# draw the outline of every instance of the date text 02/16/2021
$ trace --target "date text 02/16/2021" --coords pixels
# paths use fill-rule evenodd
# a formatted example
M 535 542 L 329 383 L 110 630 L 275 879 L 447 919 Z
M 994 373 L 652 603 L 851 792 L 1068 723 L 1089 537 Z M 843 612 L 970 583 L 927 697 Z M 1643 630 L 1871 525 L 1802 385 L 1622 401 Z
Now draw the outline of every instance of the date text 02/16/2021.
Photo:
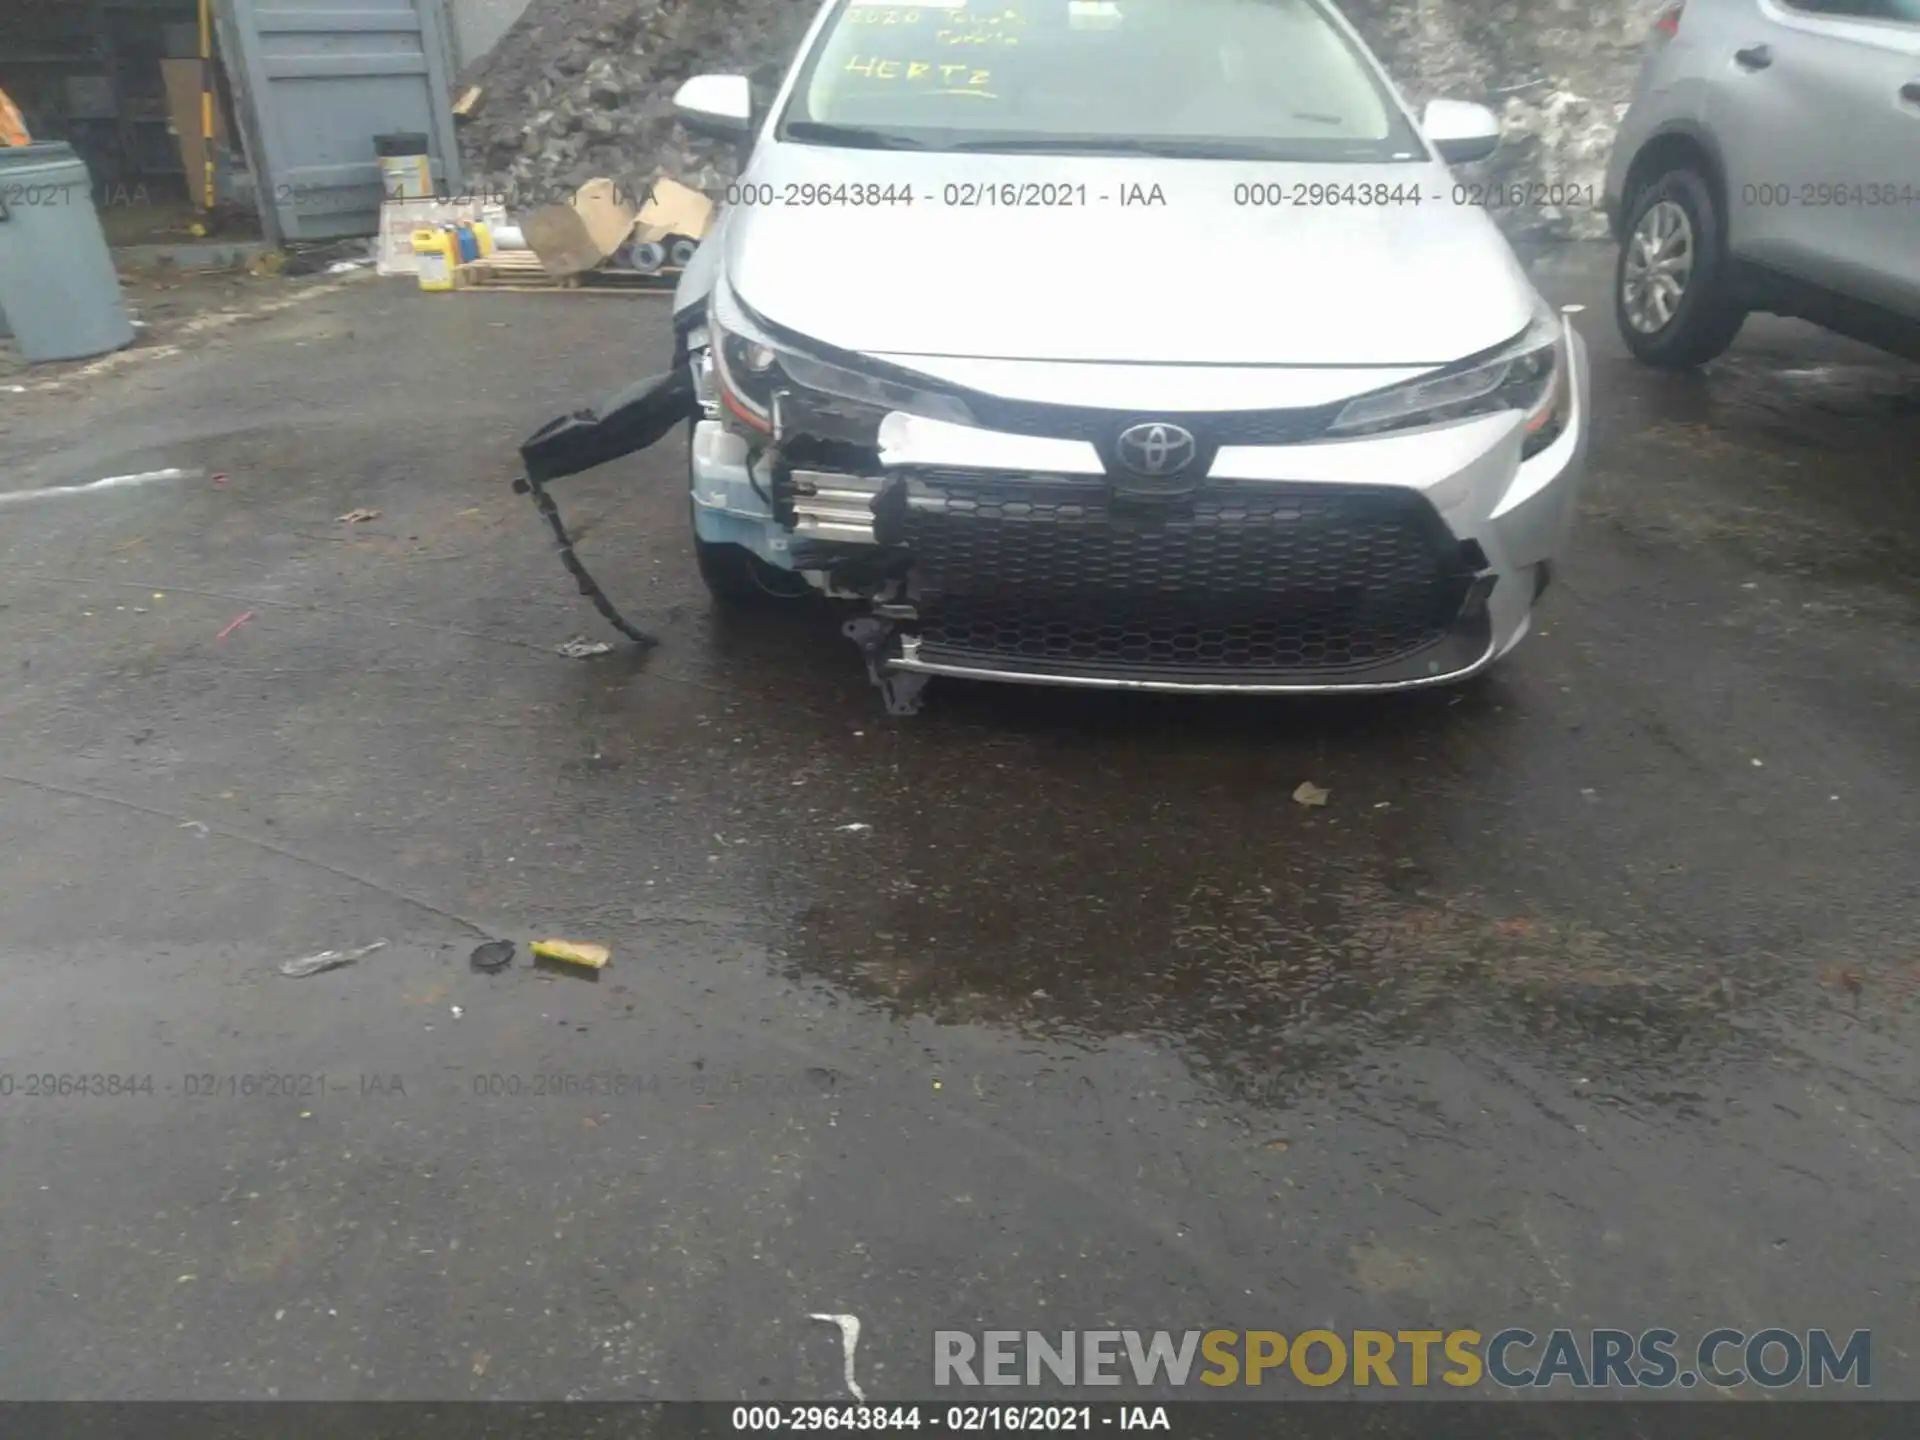
M 944 205 L 953 209 L 1057 209 L 1095 205 L 1164 208 L 1180 201 L 1160 184 L 1089 184 L 1081 180 L 960 180 L 919 188 L 900 182 L 809 180 L 772 184 L 759 180 L 739 180 L 724 189 L 722 204 L 758 209 L 896 209 L 918 205 Z M 1600 193 L 1590 184 L 1456 184 L 1447 190 L 1429 190 L 1418 184 L 1305 180 L 1242 180 L 1230 189 L 1231 202 L 1242 209 L 1380 209 L 1394 205 L 1470 205 L 1476 209 L 1595 209 Z
M 189 1100 L 247 1098 L 313 1099 L 328 1096 L 406 1096 L 404 1078 L 396 1074 L 346 1074 L 263 1072 L 237 1073 L 202 1072 L 172 1077 L 157 1077 L 150 1073 L 110 1072 L 36 1072 L 20 1073 L 0 1072 L 0 1102 L 61 1099 L 172 1096 Z
M 777 184 L 747 181 L 729 184 L 721 195 L 724 206 L 754 208 L 883 210 L 928 205 L 965 209 L 1085 208 L 1090 206 L 1168 208 L 1183 198 L 1160 184 L 1090 184 L 1078 180 L 1002 181 L 971 179 L 918 188 L 908 183 L 806 181 Z M 1593 209 L 1600 203 L 1597 188 L 1589 184 L 1531 184 L 1457 183 L 1443 190 L 1410 183 L 1240 181 L 1227 194 L 1235 208 L 1274 209 L 1380 208 L 1408 206 L 1449 205 L 1487 209 Z
M 769 1405 L 732 1407 L 731 1429 L 738 1432 L 783 1434 L 834 1431 L 917 1431 L 923 1429 L 961 1433 L 996 1432 L 1084 1433 L 1100 1430 L 1171 1432 L 1174 1428 L 1165 1406 L 1132 1404 L 1076 1405 L 950 1405 L 909 1403 L 897 1405 Z

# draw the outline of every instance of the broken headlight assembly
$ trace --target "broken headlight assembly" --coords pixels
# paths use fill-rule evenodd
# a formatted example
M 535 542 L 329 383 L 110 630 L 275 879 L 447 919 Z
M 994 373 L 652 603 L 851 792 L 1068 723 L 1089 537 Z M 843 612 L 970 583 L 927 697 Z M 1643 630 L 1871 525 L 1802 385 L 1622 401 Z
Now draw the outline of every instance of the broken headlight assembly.
M 1504 411 L 1520 411 L 1524 417 L 1523 460 L 1541 452 L 1560 436 L 1567 422 L 1569 397 L 1566 323 L 1560 315 L 1542 308 L 1523 335 L 1490 358 L 1465 369 L 1362 396 L 1348 403 L 1327 431 L 1330 436 L 1365 436 L 1423 427 Z
M 708 311 L 711 349 L 723 421 L 750 440 L 770 442 L 791 430 L 821 440 L 875 447 L 881 421 L 891 412 L 916 414 L 963 424 L 975 423 L 968 409 L 956 397 L 856 370 L 818 358 L 764 333 L 723 282 L 715 288 Z

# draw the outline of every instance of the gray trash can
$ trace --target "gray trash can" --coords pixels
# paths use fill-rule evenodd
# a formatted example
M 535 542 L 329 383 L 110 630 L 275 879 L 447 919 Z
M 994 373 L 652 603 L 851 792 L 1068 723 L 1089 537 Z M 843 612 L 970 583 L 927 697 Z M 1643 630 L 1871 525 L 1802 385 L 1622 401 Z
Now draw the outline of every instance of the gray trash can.
M 132 341 L 135 333 L 123 301 L 120 284 L 93 201 L 88 168 L 67 143 L 53 142 L 0 149 L 0 302 L 23 358 L 31 363 L 89 358 L 122 348 Z

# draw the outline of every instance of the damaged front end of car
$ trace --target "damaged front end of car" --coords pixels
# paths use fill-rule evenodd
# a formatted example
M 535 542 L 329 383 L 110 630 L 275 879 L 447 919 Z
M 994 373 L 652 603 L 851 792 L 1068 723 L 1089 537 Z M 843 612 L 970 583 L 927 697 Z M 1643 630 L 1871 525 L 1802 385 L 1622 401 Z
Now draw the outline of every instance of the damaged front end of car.
M 908 593 L 910 558 L 885 520 L 890 483 L 897 500 L 902 481 L 885 477 L 880 432 L 889 414 L 912 411 L 970 425 L 964 406 L 860 370 L 845 369 L 769 340 L 722 287 L 676 318 L 675 366 L 591 407 L 569 412 L 543 425 L 520 446 L 523 474 L 513 489 L 530 496 L 553 533 L 563 564 L 604 618 L 635 643 L 650 649 L 658 639 L 624 619 L 582 564 L 547 488 L 550 483 L 647 449 L 678 429 L 689 429 L 695 537 L 704 548 L 736 547 L 768 570 L 790 572 L 801 585 L 792 590 L 872 603 L 872 613 L 843 627 L 862 650 L 891 713 L 913 714 L 928 676 L 891 671 L 886 663 L 895 625 L 915 615 Z
M 1585 353 L 1559 317 L 1546 314 L 1511 343 L 1357 398 L 1343 391 L 1304 405 L 1151 414 L 1010 396 L 933 379 L 885 357 L 837 352 L 754 315 L 721 281 L 676 319 L 676 369 L 603 409 L 549 427 L 529 443 L 529 477 L 570 472 L 687 427 L 689 504 L 700 570 L 719 603 L 733 604 L 714 557 L 743 562 L 752 581 L 732 598 L 818 594 L 859 608 L 845 624 L 891 714 L 915 714 L 931 677 L 1197 695 L 1394 691 L 1456 682 L 1484 670 L 1519 641 L 1567 524 L 1584 441 Z M 1268 387 L 1245 387 L 1232 398 L 1263 399 Z M 582 588 L 614 619 L 573 561 Z
M 794 573 L 820 595 L 867 604 L 870 613 L 848 621 L 842 629 L 859 647 L 891 714 L 914 714 L 929 676 L 897 668 L 919 614 L 921 573 L 905 540 L 909 476 L 892 453 L 901 423 L 911 418 L 965 428 L 978 424 L 962 400 L 949 391 L 866 357 L 841 356 L 799 342 L 753 314 L 721 284 L 687 333 L 686 345 L 702 423 L 695 426 L 692 489 L 696 537 L 703 544 L 738 544 L 763 564 Z
M 1496 580 L 1485 551 L 1454 533 L 1428 498 L 1409 486 L 1232 476 L 1227 447 L 1246 446 L 1312 446 L 1338 424 L 1351 399 L 1287 409 L 1161 415 L 1017 399 L 943 383 L 875 356 L 840 354 L 782 331 L 718 286 L 689 350 L 704 420 L 696 426 L 691 484 L 699 540 L 740 544 L 828 596 L 864 603 L 867 611 L 844 624 L 892 714 L 914 714 L 928 680 L 941 675 L 1019 683 L 1189 693 L 1266 693 L 1414 687 L 1467 674 L 1489 663 L 1498 648 L 1487 604 Z

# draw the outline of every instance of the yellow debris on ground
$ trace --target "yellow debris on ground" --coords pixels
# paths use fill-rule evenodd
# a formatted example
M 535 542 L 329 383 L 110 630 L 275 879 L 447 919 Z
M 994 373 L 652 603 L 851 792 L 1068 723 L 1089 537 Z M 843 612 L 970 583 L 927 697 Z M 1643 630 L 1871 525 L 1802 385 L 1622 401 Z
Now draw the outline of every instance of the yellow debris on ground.
M 588 942 L 573 942 L 561 940 L 545 940 L 532 943 L 531 950 L 536 956 L 564 963 L 599 969 L 604 968 L 610 960 L 610 950 L 604 946 Z

